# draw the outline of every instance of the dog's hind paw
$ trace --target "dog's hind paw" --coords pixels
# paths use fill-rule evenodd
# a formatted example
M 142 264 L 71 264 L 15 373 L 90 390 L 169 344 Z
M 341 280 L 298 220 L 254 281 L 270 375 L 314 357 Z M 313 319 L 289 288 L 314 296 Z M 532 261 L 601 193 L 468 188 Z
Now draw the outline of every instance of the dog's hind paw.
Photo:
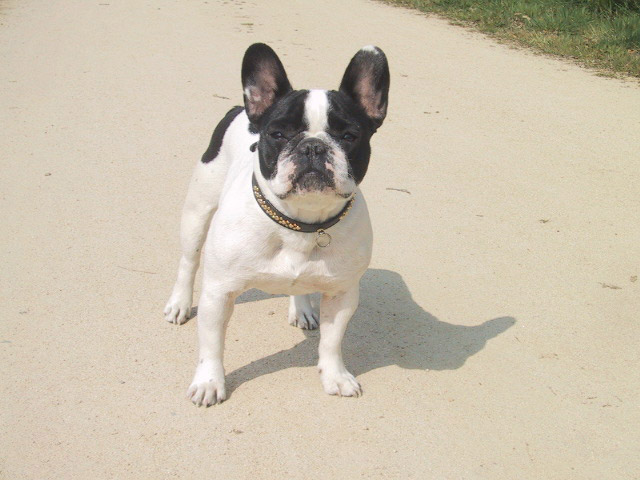
M 288 320 L 290 325 L 305 329 L 317 329 L 319 324 L 318 314 L 313 309 L 309 295 L 301 295 L 299 296 L 290 296 L 290 302 Z

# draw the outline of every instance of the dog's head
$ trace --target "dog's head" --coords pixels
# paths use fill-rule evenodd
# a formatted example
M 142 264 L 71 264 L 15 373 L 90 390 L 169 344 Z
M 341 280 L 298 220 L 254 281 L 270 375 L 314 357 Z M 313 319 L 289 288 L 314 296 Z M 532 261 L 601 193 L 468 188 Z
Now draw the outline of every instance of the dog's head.
M 280 60 L 273 50 L 265 44 L 253 44 L 246 52 L 242 67 L 245 109 L 253 129 L 260 134 L 258 144 L 259 166 L 254 173 L 265 179 L 261 183 L 281 200 L 292 201 L 306 197 L 329 199 L 349 198 L 366 173 L 370 155 L 370 139 L 386 116 L 390 76 L 385 54 L 378 47 L 364 47 L 353 58 L 346 69 L 338 91 L 312 90 L 293 90 Z

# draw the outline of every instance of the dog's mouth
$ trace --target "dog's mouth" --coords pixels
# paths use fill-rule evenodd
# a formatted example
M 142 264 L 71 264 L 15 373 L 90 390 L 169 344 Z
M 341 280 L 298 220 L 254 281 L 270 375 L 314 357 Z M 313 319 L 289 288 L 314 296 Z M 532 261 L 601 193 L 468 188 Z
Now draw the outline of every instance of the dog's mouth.
M 295 192 L 299 194 L 312 193 L 329 193 L 329 191 L 333 192 L 335 188 L 333 177 L 328 171 L 321 171 L 317 169 L 307 169 L 299 173 L 293 178 L 291 184 Z
M 285 181 L 279 184 L 287 187 L 279 192 L 274 192 L 278 198 L 283 200 L 295 196 L 317 195 L 324 196 L 337 196 L 341 198 L 348 198 L 353 194 L 353 189 L 344 189 L 339 187 L 341 184 L 335 176 L 333 168 L 323 168 L 316 165 L 297 165 L 292 170 Z
M 292 183 L 296 185 L 309 188 L 313 188 L 315 186 L 328 186 L 333 185 L 333 181 L 330 177 L 327 172 L 323 172 L 319 170 L 314 169 L 310 169 L 297 175 L 297 176 Z

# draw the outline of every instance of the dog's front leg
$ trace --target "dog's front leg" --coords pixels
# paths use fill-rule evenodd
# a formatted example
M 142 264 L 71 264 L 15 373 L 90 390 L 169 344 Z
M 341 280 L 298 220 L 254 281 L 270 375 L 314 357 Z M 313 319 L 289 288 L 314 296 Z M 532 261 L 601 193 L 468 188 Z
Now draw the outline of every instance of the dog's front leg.
M 224 401 L 226 397 L 223 358 L 226 328 L 234 308 L 235 294 L 212 292 L 205 291 L 201 295 L 198 308 L 198 324 L 199 358 L 193 381 L 188 390 L 187 395 L 197 407 L 203 405 L 207 406 Z
M 359 284 L 355 285 L 345 292 L 334 296 L 324 294 L 320 311 L 320 330 L 321 336 L 319 346 L 319 360 L 318 367 L 325 392 L 331 395 L 350 396 L 359 396 L 362 392 L 361 387 L 352 374 L 348 372 L 343 363 L 341 347 L 342 340 L 348 323 L 358 305 L 359 299 Z

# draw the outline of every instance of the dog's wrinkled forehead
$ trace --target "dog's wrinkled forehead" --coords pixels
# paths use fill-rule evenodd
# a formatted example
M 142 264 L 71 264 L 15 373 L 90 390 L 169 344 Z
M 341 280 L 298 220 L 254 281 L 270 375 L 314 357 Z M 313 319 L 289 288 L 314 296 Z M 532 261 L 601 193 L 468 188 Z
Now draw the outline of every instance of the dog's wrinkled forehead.
M 272 109 L 268 111 L 265 119 L 264 126 L 269 127 L 287 127 L 307 131 L 311 136 L 327 130 L 328 125 L 329 105 L 329 100 L 326 91 L 318 90 L 301 90 L 291 92 L 280 101 L 274 105 Z
M 321 90 L 300 90 L 291 92 L 278 102 L 267 112 L 263 126 L 271 129 L 288 127 L 303 130 L 311 137 L 330 130 L 340 130 L 347 124 L 353 124 L 368 130 L 370 126 L 368 120 L 351 100 L 340 92 Z

